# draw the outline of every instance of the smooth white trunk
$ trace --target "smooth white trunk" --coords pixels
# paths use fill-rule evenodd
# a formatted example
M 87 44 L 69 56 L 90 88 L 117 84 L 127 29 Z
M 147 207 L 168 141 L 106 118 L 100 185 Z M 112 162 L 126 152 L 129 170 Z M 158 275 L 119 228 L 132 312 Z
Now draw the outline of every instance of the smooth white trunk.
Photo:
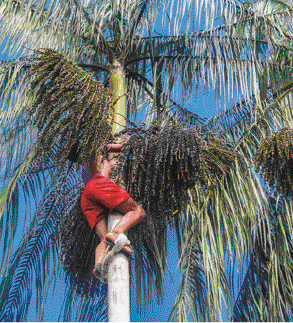
M 119 252 L 110 263 L 108 271 L 108 322 L 130 322 L 130 308 L 129 267 L 129 262 L 126 256 Z M 117 60 L 114 60 L 111 67 L 110 87 L 111 89 L 115 113 L 114 118 L 114 122 L 112 130 L 113 134 L 120 132 L 126 125 L 126 83 L 125 72 L 123 68 L 123 64 Z M 111 213 L 108 218 L 108 232 L 110 232 L 123 216 L 119 213 Z M 114 168 L 116 165 L 110 165 Z M 119 184 L 123 187 L 122 183 Z
M 128 258 L 121 252 L 115 255 L 109 266 L 108 275 L 108 322 L 130 322 L 130 302 L 129 271 L 129 263 Z M 122 216 L 120 213 L 113 213 L 108 216 L 108 231 L 111 231 L 117 223 L 118 223 Z

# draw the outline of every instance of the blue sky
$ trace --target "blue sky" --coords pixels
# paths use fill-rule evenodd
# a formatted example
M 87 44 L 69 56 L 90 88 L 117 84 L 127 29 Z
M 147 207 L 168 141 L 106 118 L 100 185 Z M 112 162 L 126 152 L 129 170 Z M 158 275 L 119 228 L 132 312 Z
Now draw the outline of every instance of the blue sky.
M 175 234 L 169 229 L 168 246 L 169 250 L 168 255 L 168 259 L 169 271 L 166 272 L 165 285 L 165 296 L 163 301 L 161 304 L 157 304 L 156 297 L 152 303 L 148 304 L 145 310 L 142 308 L 137 308 L 136 301 L 135 282 L 132 282 L 131 307 L 131 321 L 167 321 L 175 301 L 177 291 L 179 286 L 180 276 L 179 269 L 174 274 L 178 260 L 178 253 Z M 196 98 L 191 100 L 188 104 L 188 108 L 203 117 L 209 118 L 219 112 L 221 108 L 216 102 L 214 92 L 209 92 L 201 86 L 197 94 Z M 60 285 L 56 287 L 54 295 L 49 291 L 47 304 L 45 310 L 44 321 L 57 321 L 59 315 L 60 309 L 62 305 L 60 301 L 61 297 L 64 292 L 64 285 L 60 281 Z M 31 306 L 28 321 L 36 321 L 36 314 L 34 305 Z M 25 213 L 25 209 L 24 204 L 19 207 L 23 216 Z M 20 229 L 18 232 L 18 237 L 21 238 L 21 234 L 23 230 L 20 225 Z M 23 225 L 25 228 L 25 222 L 23 219 Z M 35 290 L 32 297 L 35 298 Z M 1 52 L 3 48 L 1 45 L 0 50 Z

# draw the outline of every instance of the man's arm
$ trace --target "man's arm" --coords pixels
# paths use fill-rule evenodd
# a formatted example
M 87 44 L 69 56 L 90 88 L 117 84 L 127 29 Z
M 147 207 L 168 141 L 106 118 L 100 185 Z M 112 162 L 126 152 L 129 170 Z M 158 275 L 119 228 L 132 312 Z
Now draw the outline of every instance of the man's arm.
M 126 140 L 121 143 L 117 143 L 107 144 L 108 151 L 119 152 L 124 144 L 126 144 L 130 138 L 129 136 Z

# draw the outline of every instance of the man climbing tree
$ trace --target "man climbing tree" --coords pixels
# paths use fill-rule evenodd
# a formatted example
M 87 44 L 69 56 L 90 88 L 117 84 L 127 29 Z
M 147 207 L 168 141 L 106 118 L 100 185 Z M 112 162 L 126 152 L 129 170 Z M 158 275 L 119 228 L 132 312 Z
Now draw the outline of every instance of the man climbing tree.
M 1 157 L 0 232 L 4 248 L 1 259 L 1 274 L 0 321 L 27 321 L 32 303 L 36 300 L 37 320 L 42 320 L 50 286 L 59 286 L 55 280 L 64 277 L 69 289 L 60 295 L 64 307 L 60 313 L 60 321 L 98 321 L 102 318 L 107 288 L 92 275 L 96 248 L 100 243 L 99 236 L 92 230 L 81 208 L 81 194 L 84 188 L 80 179 L 80 165 L 95 151 L 99 156 L 123 122 L 112 120 L 118 115 L 124 120 L 130 120 L 139 125 L 145 122 L 144 130 L 133 135 L 121 149 L 122 165 L 118 171 L 125 176 L 126 191 L 147 212 L 147 220 L 131 228 L 127 234 L 135 254 L 134 264 L 138 304 L 147 304 L 156 294 L 158 301 L 163 297 L 167 257 L 170 247 L 167 242 L 170 229 L 176 231 L 181 279 L 174 307 L 169 320 L 222 321 L 221 312 L 233 314 L 236 297 L 241 320 L 260 321 L 288 321 L 292 316 L 292 248 L 279 248 L 280 244 L 292 246 L 292 200 L 274 195 L 272 185 L 266 186 L 251 164 L 262 138 L 281 128 L 292 126 L 292 100 L 280 105 L 279 94 L 288 96 L 292 91 L 292 5 L 287 1 L 264 0 L 244 1 L 169 0 L 93 1 L 55 1 L 0 0 L 0 41 L 3 46 L 0 78 L 1 98 Z M 268 152 L 269 179 L 278 167 L 285 154 L 277 153 L 283 134 L 264 144 L 256 161 L 263 161 Z M 214 101 L 204 107 L 196 100 L 201 94 L 203 84 L 214 91 L 218 100 L 224 99 L 226 110 L 206 121 L 185 107 L 204 115 L 208 106 L 212 117 L 218 108 Z M 243 273 L 251 255 L 250 269 L 238 295 L 239 288 L 233 288 L 234 272 Z M 66 158 L 71 147 L 78 142 L 80 147 L 79 159 L 74 167 Z M 23 193 L 29 210 L 37 210 L 21 216 L 19 206 Z M 158 134 L 145 133 L 155 123 L 160 128 Z M 23 230 L 23 238 L 15 251 L 15 237 Z M 65 271 L 57 270 L 57 258 Z M 270 198 L 277 198 L 278 210 Z M 293 141 L 285 138 L 286 145 Z M 37 285 L 36 296 L 32 293 Z
M 81 197 L 81 204 L 83 211 L 86 216 L 91 228 L 94 228 L 101 240 L 100 244 L 97 246 L 95 254 L 95 267 L 93 271 L 94 275 L 100 280 L 102 264 L 105 257 L 105 253 L 108 245 L 114 245 L 113 250 L 116 253 L 122 250 L 127 256 L 133 256 L 133 251 L 127 238 L 124 234 L 130 228 L 144 219 L 147 213 L 141 207 L 122 187 L 111 180 L 111 164 L 102 154 L 98 155 L 94 152 L 85 167 L 85 170 L 90 174 L 91 178 L 86 185 Z M 107 222 L 106 215 L 114 209 L 124 215 L 111 232 L 107 233 Z M 107 146 L 110 161 L 116 157 L 125 142 L 109 144 Z

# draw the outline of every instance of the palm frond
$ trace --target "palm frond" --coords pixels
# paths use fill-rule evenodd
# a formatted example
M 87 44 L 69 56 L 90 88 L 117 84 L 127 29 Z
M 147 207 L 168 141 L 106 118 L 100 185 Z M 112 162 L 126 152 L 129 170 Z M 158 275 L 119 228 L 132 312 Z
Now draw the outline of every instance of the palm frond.
M 183 320 L 190 314 L 194 321 L 203 320 L 222 320 L 221 316 L 223 312 L 231 313 L 232 305 L 232 295 L 226 275 L 228 271 L 226 257 L 232 257 L 232 249 L 240 262 L 242 254 L 247 254 L 252 244 L 249 233 L 260 220 L 266 222 L 266 215 L 263 209 L 263 200 L 260 192 L 255 191 L 257 204 L 251 201 L 249 186 L 256 184 L 247 172 L 243 172 L 242 167 L 233 167 L 228 176 L 222 178 L 217 186 L 211 187 L 209 194 L 203 196 L 201 188 L 197 186 L 191 190 L 191 197 L 187 213 L 182 215 L 182 232 L 183 244 L 180 261 L 182 265 L 182 279 L 180 291 L 172 313 L 172 319 Z
M 236 301 L 234 307 L 233 321 L 249 321 L 253 320 L 257 321 L 280 320 L 287 321 L 292 318 L 292 298 L 289 291 L 292 285 L 292 267 L 291 236 L 287 234 L 291 228 L 291 218 L 288 223 L 292 206 L 291 203 L 285 200 L 283 202 L 272 198 L 273 209 L 271 210 L 270 221 L 270 229 L 273 234 L 272 245 L 267 245 L 266 249 L 257 239 L 255 242 L 255 246 L 251 255 L 249 267 Z M 281 241 L 284 248 L 280 248 Z
M 242 146 L 245 141 L 249 143 L 252 154 L 255 154 L 259 146 L 262 139 L 284 127 L 292 127 L 293 123 L 291 110 L 292 102 L 292 82 L 289 83 L 278 89 L 278 91 L 271 93 L 269 97 L 259 105 L 255 97 L 252 97 L 248 103 L 242 102 L 225 111 L 220 113 L 206 122 L 206 124 L 201 127 L 201 132 L 209 131 L 230 137 L 230 142 L 238 143 L 235 148 Z
M 58 48 L 52 43 L 49 47 L 59 49 L 66 54 L 70 50 L 70 57 L 86 62 L 90 60 L 98 63 L 99 58 L 106 65 L 105 59 L 97 52 L 103 52 L 111 63 L 111 55 L 102 50 L 105 46 L 119 52 L 115 57 L 120 57 L 133 72 L 138 72 L 138 68 L 151 72 L 157 70 L 154 80 L 164 79 L 163 85 L 169 94 L 180 77 L 185 92 L 191 93 L 193 84 L 198 84 L 202 80 L 213 87 L 217 92 L 226 96 L 230 94 L 235 101 L 241 95 L 247 96 L 253 93 L 265 95 L 263 84 L 267 82 L 273 82 L 274 78 L 282 77 L 284 70 L 284 63 L 274 58 L 277 54 L 285 53 L 292 48 L 292 37 L 290 32 L 283 32 L 286 28 L 279 29 L 277 24 L 281 22 L 287 26 L 292 22 L 291 12 L 280 13 L 278 17 L 272 18 L 269 14 L 251 6 L 244 6 L 238 2 L 232 0 L 228 2 L 222 0 L 217 2 L 202 0 L 197 4 L 186 2 L 181 6 L 177 8 L 177 13 L 173 18 L 178 21 L 177 30 L 188 11 L 190 24 L 193 19 L 199 19 L 203 6 L 210 7 L 211 20 L 206 21 L 209 27 L 213 26 L 212 12 L 218 12 L 222 14 L 224 23 L 221 27 L 209 28 L 203 32 L 196 34 L 188 28 L 185 35 L 176 31 L 174 35 L 155 37 L 151 36 L 146 38 L 145 34 L 150 29 L 148 20 L 151 16 L 155 19 L 160 11 L 165 11 L 168 6 L 172 7 L 170 18 L 178 4 L 168 1 L 164 3 L 160 1 L 151 1 L 147 3 L 143 1 L 126 1 L 123 5 L 118 1 L 115 5 L 108 1 L 98 1 L 94 4 L 86 5 L 81 2 L 76 2 L 74 6 L 69 7 L 56 1 L 55 5 L 62 9 L 58 16 L 49 5 L 43 0 L 34 8 L 19 1 L 14 6 L 19 7 L 23 17 L 31 17 L 31 11 L 40 12 L 34 19 L 39 21 L 43 11 L 47 13 L 46 5 L 52 9 L 51 15 L 55 18 L 50 22 L 50 28 L 44 28 L 42 32 L 54 30 L 55 23 L 59 28 L 64 19 L 70 24 L 66 27 L 73 29 L 72 42 L 77 32 L 77 27 L 72 26 L 74 16 L 79 17 L 77 21 L 81 31 L 88 34 L 85 39 L 90 38 L 89 42 L 93 49 L 89 52 L 87 43 L 78 38 L 81 44 L 80 50 L 85 53 L 73 53 L 70 48 Z M 38 29 L 30 35 L 38 36 Z M 10 11 L 14 12 L 13 5 L 9 4 Z M 148 26 L 145 33 L 143 28 L 144 23 Z M 142 14 L 141 7 L 147 8 Z M 140 19 L 140 24 L 135 23 L 136 19 Z M 129 37 L 134 39 L 129 44 Z M 38 40 L 39 48 L 43 45 Z M 145 65 L 146 59 L 150 63 Z M 31 45 L 31 49 L 37 48 Z M 117 23 L 120 18 L 121 24 Z M 11 29 L 11 33 L 16 32 Z M 288 67 L 292 70 L 292 65 Z M 145 14 L 149 11 L 150 15 Z
M 182 291 L 180 290 L 172 315 L 172 319 L 176 318 L 182 320 L 188 313 L 192 315 L 194 320 L 219 320 L 221 309 L 232 314 L 233 298 L 229 282 L 229 269 L 223 259 L 235 257 L 240 265 L 243 255 L 249 254 L 254 245 L 251 234 L 251 230 L 255 230 L 259 225 L 259 242 L 262 246 L 270 248 L 273 242 L 269 224 L 269 211 L 273 209 L 270 205 L 266 191 L 262 186 L 260 178 L 251 167 L 252 157 L 251 149 L 254 152 L 259 143 L 259 138 L 252 147 L 248 139 L 238 146 L 237 153 L 238 157 L 234 159 L 233 166 L 229 166 L 229 172 L 224 173 L 215 186 L 211 186 L 206 194 L 202 194 L 202 188 L 198 184 L 191 190 L 192 194 L 187 208 L 188 212 L 182 214 L 182 220 L 186 228 L 182 230 L 183 243 L 180 261 L 185 269 L 196 261 L 188 259 L 184 255 L 190 251 L 191 245 L 196 246 L 195 251 L 200 260 L 197 272 L 193 273 L 197 283 L 207 291 L 202 293 L 205 298 L 192 304 L 192 299 L 197 295 L 191 274 L 189 278 L 182 276 Z M 245 121 L 241 121 L 242 116 L 252 123 L 254 119 L 249 117 L 253 109 L 244 110 L 245 114 L 240 114 L 238 119 L 236 110 L 231 120 L 229 113 L 221 113 L 219 123 L 212 124 L 210 130 L 223 129 L 220 138 L 229 143 L 232 152 L 235 144 L 245 129 Z M 203 316 L 200 310 L 200 304 L 208 304 L 207 318 Z M 222 121 L 230 123 L 231 128 L 226 129 L 220 125 Z M 222 296 L 223 302 L 217 302 Z M 195 238 L 198 243 L 192 242 Z M 276 122 L 278 118 L 272 120 Z M 246 125 L 249 127 L 249 121 Z
M 19 95 L 25 93 L 27 88 L 25 80 L 25 73 L 27 66 L 27 61 L 28 57 L 23 57 L 18 59 L 10 60 L 6 60 L 1 62 L 0 67 L 0 82 L 1 104 L 1 111 L 5 109 L 7 105 L 10 106 L 12 101 L 18 105 L 18 99 L 17 101 Z M 1 121 L 4 122 L 8 119 L 9 115 L 1 113 Z M 13 92 L 17 90 L 17 93 Z
M 40 294 L 40 288 L 46 288 L 44 283 L 46 275 L 41 266 L 45 266 L 45 259 L 49 256 L 48 249 L 51 245 L 54 234 L 55 227 L 63 213 L 70 207 L 72 197 L 69 193 L 75 192 L 72 188 L 74 181 L 70 185 L 70 189 L 63 184 L 59 189 L 60 191 L 54 189 L 54 181 L 53 186 L 47 193 L 45 200 L 42 202 L 31 223 L 26 234 L 23 239 L 22 243 L 12 257 L 8 270 L 2 281 L 2 287 L 1 308 L 0 313 L 3 320 L 13 321 L 18 314 L 23 319 L 26 314 L 25 312 L 21 313 L 21 306 L 26 303 L 31 294 L 33 278 L 41 279 L 41 283 L 36 285 L 37 290 Z M 65 176 L 69 175 L 65 171 Z M 64 190 L 67 194 L 63 195 Z M 39 276 L 41 272 L 43 275 Z
M 85 297 L 77 296 L 76 291 L 70 284 L 67 284 L 66 293 L 65 291 L 66 296 L 59 316 L 59 321 L 70 322 L 74 321 L 85 322 L 85 321 L 89 322 L 106 321 L 107 319 L 107 313 L 106 290 L 103 288 L 101 291 L 101 297 Z
M 206 309 L 207 307 L 207 288 L 201 264 L 201 254 L 196 236 L 189 242 L 189 247 L 185 249 L 185 254 L 181 255 L 182 259 L 181 265 L 182 267 L 181 276 L 181 280 L 178 291 L 174 307 L 169 317 L 169 321 L 188 321 L 189 314 L 191 314 L 194 321 L 206 321 L 208 317 Z M 188 217 L 184 220 L 189 224 Z
M 149 62 L 144 68 L 150 70 L 151 66 L 165 64 L 163 70 L 156 77 L 163 77 L 170 88 L 176 79 L 181 78 L 184 89 L 190 93 L 193 82 L 198 83 L 201 79 L 212 87 L 226 95 L 231 95 L 226 92 L 227 87 L 232 94 L 237 91 L 247 97 L 252 88 L 256 94 L 263 91 L 263 84 L 258 84 L 259 79 L 270 78 L 278 77 L 282 78 L 281 74 L 285 72 L 284 62 L 273 58 L 278 53 L 284 53 L 292 51 L 292 36 L 283 33 L 273 24 L 269 15 L 252 8 L 239 6 L 236 21 L 229 25 L 224 25 L 198 33 L 190 33 L 186 36 L 178 34 L 170 37 L 169 33 L 165 36 L 152 36 L 143 39 L 137 38 L 137 54 L 133 51 L 125 65 L 137 73 L 137 66 Z M 279 19 L 283 19 L 283 25 L 292 23 L 292 13 L 280 14 Z M 264 76 L 264 70 L 269 72 L 265 75 Z M 290 67 L 292 72 L 292 64 Z
M 92 46 L 93 37 L 87 32 L 86 25 L 81 18 L 80 12 L 76 6 L 72 6 L 72 3 L 65 3 L 59 0 L 53 1 L 42 0 L 35 3 L 23 0 L 17 1 L 3 0 L 0 4 L 0 14 L 1 30 L 0 43 L 5 42 L 4 52 L 17 56 L 21 53 L 26 53 L 32 50 L 45 47 L 55 48 L 56 50 L 63 51 L 72 57 L 80 55 L 79 47 L 82 42 L 90 53 L 94 52 Z M 70 31 L 71 40 L 69 47 L 67 41 L 67 31 Z
M 2 288 L 1 307 L 0 311 L 2 320 L 9 321 L 17 319 L 24 320 L 27 314 L 29 300 L 30 300 L 34 281 L 36 285 L 37 297 L 39 306 L 37 308 L 41 318 L 45 299 L 42 297 L 51 283 L 47 278 L 51 255 L 56 259 L 59 250 L 58 245 L 58 228 L 64 215 L 69 212 L 80 190 L 80 183 L 72 167 L 67 170 L 59 171 L 55 173 L 56 178 L 53 177 L 52 183 L 36 213 L 34 218 L 20 246 L 13 256 L 10 263 L 6 276 L 2 281 Z M 98 306 L 98 304 L 103 303 L 106 295 L 104 290 L 101 289 L 92 306 Z M 57 278 L 56 261 L 54 260 L 55 265 L 52 270 L 52 277 Z M 27 304 L 27 310 L 25 311 L 21 308 L 22 304 Z M 59 185 L 55 186 L 55 179 L 59 179 Z M 104 315 L 104 311 L 100 311 L 98 315 Z M 97 312 L 93 319 L 97 319 Z M 81 304 L 87 301 L 82 299 Z
M 1 239 L 4 239 L 4 247 L 1 263 L 1 270 L 4 274 L 10 259 L 17 226 L 19 218 L 19 194 L 22 193 L 25 198 L 29 198 L 30 189 L 22 187 L 20 181 L 26 179 L 29 166 L 34 156 L 34 151 L 28 157 L 16 170 L 16 171 L 12 177 L 6 184 L 0 191 L 0 235 Z

